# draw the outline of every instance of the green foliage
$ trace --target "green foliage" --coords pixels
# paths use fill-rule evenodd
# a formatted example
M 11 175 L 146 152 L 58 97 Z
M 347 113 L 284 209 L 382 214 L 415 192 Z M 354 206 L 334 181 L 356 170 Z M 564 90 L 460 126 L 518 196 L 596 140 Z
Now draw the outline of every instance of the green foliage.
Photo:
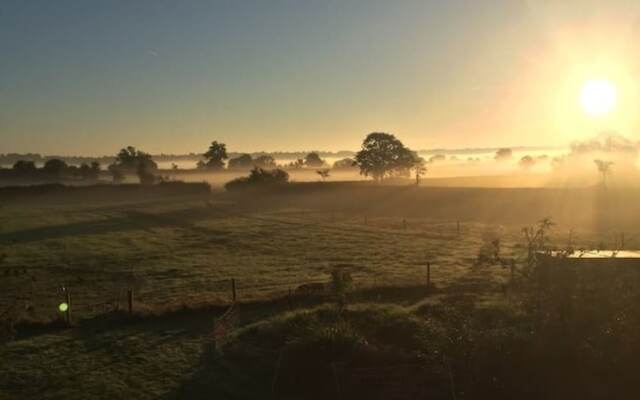
M 377 181 L 382 182 L 385 177 L 397 174 L 406 174 L 418 161 L 417 155 L 406 147 L 392 134 L 375 132 L 368 135 L 365 139 L 362 145 L 362 150 L 357 153 L 355 158 L 361 173 L 366 176 L 371 176 Z

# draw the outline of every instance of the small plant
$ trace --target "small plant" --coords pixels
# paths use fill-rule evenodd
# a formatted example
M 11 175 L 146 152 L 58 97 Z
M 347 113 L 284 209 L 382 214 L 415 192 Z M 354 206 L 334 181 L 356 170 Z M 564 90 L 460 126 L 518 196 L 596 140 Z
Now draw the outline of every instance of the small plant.
M 316 172 L 322 179 L 322 181 L 325 181 L 330 175 L 330 170 L 328 169 L 323 169 L 321 170 L 317 170 Z
M 593 161 L 596 165 L 598 170 L 602 177 L 602 186 L 606 188 L 606 179 L 610 172 L 611 167 L 614 163 L 610 161 L 606 161 L 598 159 L 597 159 Z
M 535 266 L 537 262 L 537 256 L 541 253 L 549 253 L 552 248 L 550 241 L 549 231 L 552 229 L 555 224 L 548 216 L 538 222 L 538 227 L 526 227 L 522 229 L 525 238 L 527 251 L 526 262 L 527 267 L 531 268 Z
M 343 310 L 346 304 L 346 295 L 352 284 L 353 280 L 350 272 L 346 271 L 339 268 L 337 268 L 332 271 L 331 276 L 331 289 L 336 298 L 338 308 L 339 312 Z
M 421 177 L 427 173 L 427 168 L 426 168 L 424 160 L 421 158 L 417 158 L 415 163 L 412 169 L 414 170 L 415 174 L 415 182 L 416 186 L 419 186 Z
M 476 265 L 483 265 L 499 263 L 501 262 L 500 253 L 500 238 L 492 238 L 490 239 L 486 239 L 482 246 L 480 248 L 477 256 Z

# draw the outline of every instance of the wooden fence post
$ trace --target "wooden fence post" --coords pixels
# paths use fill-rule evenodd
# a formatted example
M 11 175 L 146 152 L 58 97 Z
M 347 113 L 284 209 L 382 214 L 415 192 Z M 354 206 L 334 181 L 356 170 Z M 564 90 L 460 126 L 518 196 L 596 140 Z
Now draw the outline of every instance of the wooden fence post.
M 339 379 L 335 363 L 332 362 L 331 365 L 334 382 L 336 393 L 336 399 L 340 400 L 341 396 L 341 392 L 340 388 Z
M 510 265 L 510 278 L 512 284 L 514 280 L 515 270 L 515 260 L 512 259 Z
M 236 287 L 236 283 L 234 278 L 232 278 L 231 281 L 232 297 L 233 303 L 235 303 L 237 298 Z
M 65 313 L 66 320 L 66 324 L 70 327 L 72 322 L 71 315 L 71 297 L 69 291 L 65 289 L 65 302 L 67 306 Z
M 134 300 L 134 296 L 132 288 L 127 291 L 127 296 L 128 312 L 129 316 L 132 316 L 133 314 Z

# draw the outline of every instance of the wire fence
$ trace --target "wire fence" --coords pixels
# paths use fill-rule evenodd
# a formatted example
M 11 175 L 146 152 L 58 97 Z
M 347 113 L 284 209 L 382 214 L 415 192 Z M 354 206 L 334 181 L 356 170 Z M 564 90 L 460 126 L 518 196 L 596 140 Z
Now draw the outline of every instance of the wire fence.
M 207 281 L 197 291 L 192 288 L 173 287 L 168 293 L 167 288 L 137 285 L 133 282 L 119 281 L 96 290 L 87 290 L 86 287 L 76 288 L 66 285 L 39 285 L 36 289 L 28 279 L 0 294 L 0 319 L 41 321 L 66 320 L 69 324 L 84 319 L 115 312 L 122 312 L 132 314 L 149 312 L 158 313 L 183 308 L 196 308 L 200 306 L 215 306 L 222 307 L 239 302 L 279 301 L 287 302 L 291 308 L 292 302 L 301 302 L 307 299 L 323 300 L 333 296 L 331 276 L 321 276 L 313 278 L 275 282 L 257 282 L 249 280 L 223 279 Z M 350 289 L 352 293 L 385 286 L 415 286 L 417 282 L 413 279 L 398 280 L 378 279 L 367 276 L 350 276 Z M 431 284 L 432 276 L 431 267 L 429 263 L 426 267 L 422 284 L 426 287 Z

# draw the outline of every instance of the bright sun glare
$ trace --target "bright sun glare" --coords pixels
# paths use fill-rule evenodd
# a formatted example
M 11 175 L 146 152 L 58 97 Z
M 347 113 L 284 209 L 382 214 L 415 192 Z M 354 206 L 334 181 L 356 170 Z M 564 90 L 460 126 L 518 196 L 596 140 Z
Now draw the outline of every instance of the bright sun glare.
M 609 113 L 615 108 L 617 99 L 617 91 L 615 86 L 610 82 L 606 80 L 591 80 L 586 82 L 582 88 L 580 99 L 580 103 L 583 109 L 589 116 L 596 117 L 604 116 Z

